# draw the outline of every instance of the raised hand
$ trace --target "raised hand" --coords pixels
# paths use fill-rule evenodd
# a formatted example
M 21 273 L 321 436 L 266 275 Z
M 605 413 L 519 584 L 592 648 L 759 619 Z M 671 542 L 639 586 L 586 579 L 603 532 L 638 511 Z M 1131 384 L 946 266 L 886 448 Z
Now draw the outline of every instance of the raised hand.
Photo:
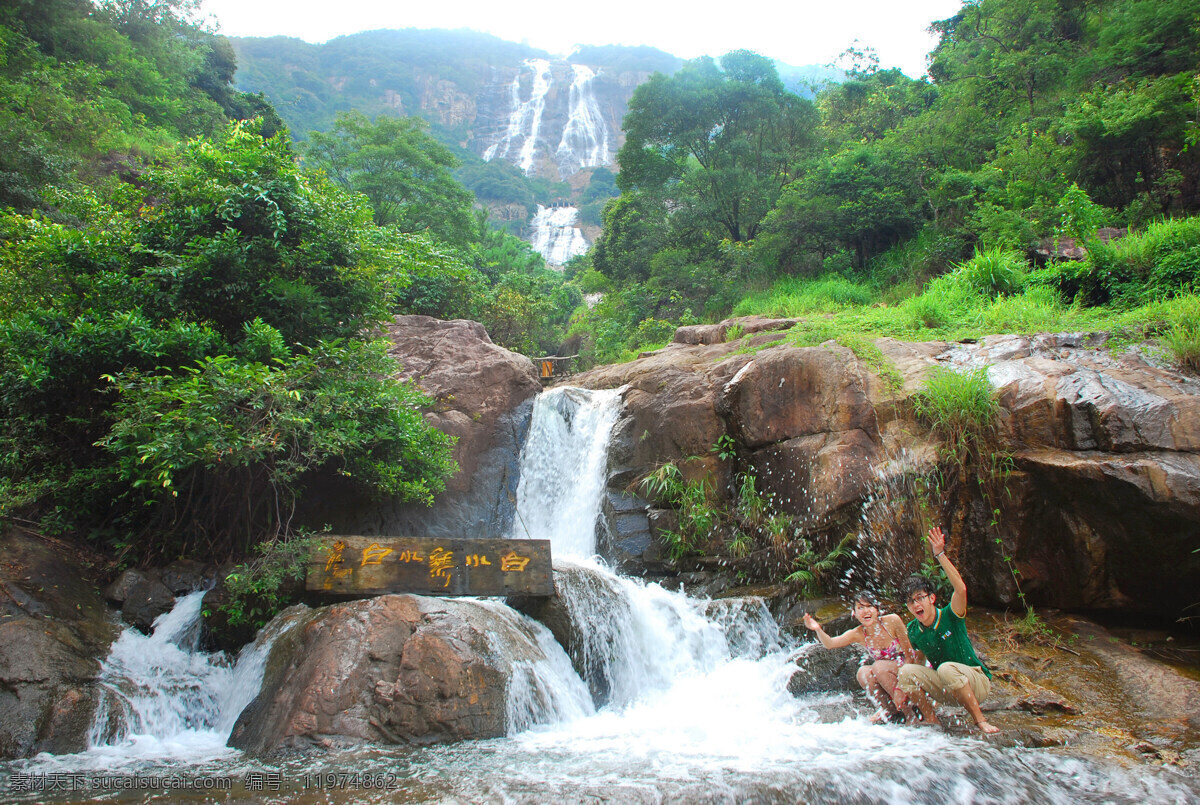
M 945 537 L 939 525 L 928 530 L 927 538 L 931 546 L 932 551 L 935 556 L 943 552 L 945 548 Z
M 805 613 L 803 617 L 804 626 L 812 631 L 816 631 L 821 628 L 820 625 L 813 617 L 810 613 Z

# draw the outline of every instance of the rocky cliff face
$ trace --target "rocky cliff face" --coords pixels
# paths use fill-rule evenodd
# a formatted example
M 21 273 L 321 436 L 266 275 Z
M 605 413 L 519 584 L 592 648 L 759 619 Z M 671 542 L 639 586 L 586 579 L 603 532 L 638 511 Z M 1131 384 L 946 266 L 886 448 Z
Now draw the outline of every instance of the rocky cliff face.
M 975 344 L 875 342 L 903 379 L 902 388 L 890 386 L 849 351 L 833 342 L 807 349 L 789 346 L 768 330 L 791 322 L 741 321 L 747 340 L 724 344 L 725 325 L 681 329 L 673 345 L 628 364 L 604 367 L 574 378 L 572 383 L 598 389 L 628 385 L 624 417 L 615 428 L 611 492 L 628 498 L 631 484 L 665 461 L 680 462 L 687 477 L 704 478 L 727 497 L 735 474 L 752 472 L 778 508 L 794 516 L 802 536 L 824 546 L 848 532 L 859 537 L 861 572 L 894 582 L 918 566 L 925 553 L 917 531 L 924 517 L 948 526 L 950 551 L 967 577 L 976 603 L 1016 605 L 1019 591 L 1005 556 L 1010 558 L 1031 604 L 1082 610 L 1131 611 L 1175 620 L 1200 600 L 1200 554 L 1194 553 L 1200 524 L 1200 380 L 1149 363 L 1140 353 L 1107 351 L 1103 338 L 1076 335 L 994 336 Z M 1000 449 L 1012 454 L 1013 468 L 999 490 L 986 497 L 969 484 L 950 485 L 956 493 L 933 497 L 934 512 L 921 514 L 915 480 L 954 477 L 942 446 L 913 415 L 910 400 L 934 365 L 965 367 L 986 366 L 1001 405 Z M 735 440 L 737 458 L 721 460 L 710 449 L 724 435 Z M 663 514 L 640 502 L 647 526 Z
M 565 181 L 584 168 L 615 165 L 615 154 L 625 140 L 620 124 L 635 87 L 650 76 L 648 72 L 614 72 L 604 66 L 567 61 L 531 58 L 519 65 L 494 69 L 492 78 L 478 98 L 479 113 L 472 127 L 471 147 L 486 160 L 503 159 L 520 167 L 526 174 Z

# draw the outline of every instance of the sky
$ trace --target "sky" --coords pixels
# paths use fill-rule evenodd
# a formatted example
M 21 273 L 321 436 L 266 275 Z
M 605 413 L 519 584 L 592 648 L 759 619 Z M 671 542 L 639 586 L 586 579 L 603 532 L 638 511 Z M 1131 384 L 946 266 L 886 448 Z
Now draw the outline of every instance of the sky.
M 915 78 L 925 74 L 925 56 L 937 42 L 926 30 L 931 22 L 952 16 L 961 6 L 963 0 L 720 0 L 605 0 L 599 3 L 521 3 L 473 0 L 202 0 L 201 12 L 215 19 L 219 32 L 229 36 L 293 36 L 316 44 L 341 35 L 384 28 L 470 28 L 565 56 L 578 45 L 650 45 L 684 59 L 705 55 L 718 57 L 731 50 L 748 49 L 790 65 L 829 64 L 854 43 L 875 49 L 882 68 L 896 67 Z

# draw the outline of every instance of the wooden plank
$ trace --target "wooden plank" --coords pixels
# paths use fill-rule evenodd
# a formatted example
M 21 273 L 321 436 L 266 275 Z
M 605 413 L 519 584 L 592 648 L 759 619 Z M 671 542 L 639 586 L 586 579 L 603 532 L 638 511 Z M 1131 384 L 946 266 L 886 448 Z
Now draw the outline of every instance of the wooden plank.
M 306 585 L 307 590 L 339 595 L 366 595 L 390 593 L 411 593 L 442 596 L 500 596 L 515 595 L 550 596 L 554 593 L 549 540 L 439 539 L 398 537 L 331 536 L 326 538 L 307 566 Z

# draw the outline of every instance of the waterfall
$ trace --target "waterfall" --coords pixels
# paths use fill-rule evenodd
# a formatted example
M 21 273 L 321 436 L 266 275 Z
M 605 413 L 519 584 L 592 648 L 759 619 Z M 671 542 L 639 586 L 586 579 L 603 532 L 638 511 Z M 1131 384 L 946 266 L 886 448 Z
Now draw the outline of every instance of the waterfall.
M 547 95 L 553 82 L 549 60 L 533 58 L 524 61 L 524 67 L 528 67 L 531 75 L 529 99 L 522 101 L 521 88 L 523 70 L 518 72 L 510 87 L 511 110 L 506 131 L 499 141 L 486 149 L 483 155 L 485 162 L 495 158 L 510 159 L 528 175 L 533 168 Z
M 571 206 L 546 207 L 539 204 L 537 211 L 531 223 L 531 243 L 534 249 L 544 257 L 547 263 L 553 266 L 561 266 L 571 258 L 586 252 L 590 246 L 577 224 L 578 208 Z
M 601 112 L 593 90 L 592 84 L 597 74 L 588 66 L 573 64 L 574 77 L 569 94 L 568 121 L 564 128 L 556 153 L 560 174 L 564 176 L 572 174 L 584 167 L 592 167 L 609 164 L 612 160 L 609 130 Z
M 200 611 L 205 590 L 179 597 L 173 609 L 156 619 L 151 635 L 145 635 L 131 627 L 125 627 L 102 664 L 99 680 L 103 693 L 89 736 L 90 752 L 102 755 L 196 758 L 226 752 L 225 743 L 239 714 L 258 693 L 271 643 L 288 627 L 283 625 L 265 631 L 231 663 L 223 654 L 199 651 Z
M 553 555 L 557 558 L 587 559 L 596 551 L 596 525 L 606 480 L 608 443 L 611 430 L 619 413 L 623 389 L 602 391 L 565 387 L 544 392 L 536 398 L 529 434 L 522 452 L 517 497 L 517 515 L 514 522 L 514 538 L 551 539 Z

